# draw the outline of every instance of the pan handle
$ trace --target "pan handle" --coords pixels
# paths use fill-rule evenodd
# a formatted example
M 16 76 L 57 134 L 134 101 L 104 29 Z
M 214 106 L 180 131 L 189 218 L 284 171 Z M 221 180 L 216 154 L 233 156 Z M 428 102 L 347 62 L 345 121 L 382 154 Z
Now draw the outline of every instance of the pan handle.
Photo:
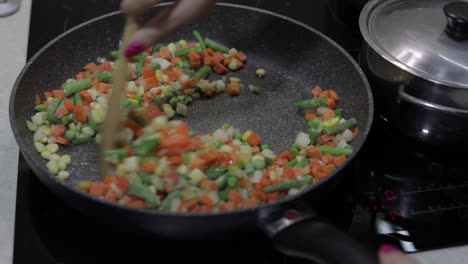
M 276 248 L 282 253 L 288 256 L 301 258 L 320 263 L 343 264 L 377 264 L 378 260 L 377 251 L 373 252 L 332 225 L 319 220 L 315 214 L 293 210 L 288 210 L 282 216 L 275 218 L 262 218 L 261 225 L 263 229 L 272 239 Z

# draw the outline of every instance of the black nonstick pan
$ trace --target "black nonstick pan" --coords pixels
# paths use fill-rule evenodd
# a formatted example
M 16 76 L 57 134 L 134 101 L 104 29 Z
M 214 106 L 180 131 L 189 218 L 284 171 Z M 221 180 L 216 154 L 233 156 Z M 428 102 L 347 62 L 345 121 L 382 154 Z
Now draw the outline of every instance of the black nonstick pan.
M 44 161 L 33 147 L 32 134 L 27 130 L 26 121 L 33 115 L 34 95 L 60 87 L 64 80 L 74 76 L 85 64 L 116 49 L 121 36 L 124 20 L 117 12 L 99 17 L 70 30 L 55 39 L 39 51 L 27 64 L 17 79 L 10 100 L 10 115 L 11 125 L 22 153 L 30 166 L 42 182 L 69 205 L 87 215 L 126 230 L 169 239 L 225 239 L 251 232 L 260 228 L 271 237 L 279 250 L 286 254 L 315 260 L 324 259 L 329 263 L 376 263 L 376 254 L 367 252 L 357 243 L 318 217 L 309 202 L 325 202 L 328 195 L 332 195 L 335 185 L 349 175 L 344 172 L 365 141 L 372 122 L 373 110 L 373 100 L 367 80 L 358 66 L 342 48 L 319 32 L 301 23 L 280 15 L 258 9 L 229 4 L 218 4 L 213 11 L 164 41 L 168 42 L 180 39 L 192 39 L 192 30 L 197 29 L 205 36 L 245 52 L 250 57 L 245 70 L 227 75 L 241 78 L 244 84 L 260 85 L 263 89 L 261 96 L 254 96 L 248 89 L 244 89 L 239 97 L 234 98 L 224 95 L 194 102 L 189 108 L 189 116 L 185 119 L 196 132 L 209 132 L 226 122 L 243 130 L 252 129 L 258 132 L 276 153 L 289 148 L 299 130 L 305 131 L 307 126 L 302 113 L 294 107 L 295 102 L 310 97 L 309 90 L 316 85 L 336 90 L 342 98 L 340 105 L 345 111 L 345 117 L 354 117 L 358 121 L 360 134 L 353 142 L 354 152 L 344 165 L 327 178 L 303 193 L 278 202 L 254 208 L 221 213 L 179 214 L 128 208 L 86 195 L 74 187 L 79 181 L 100 179 L 95 145 L 91 143 L 79 146 L 61 147 L 61 154 L 69 154 L 73 161 L 69 168 L 72 176 L 68 181 L 62 182 L 48 172 Z M 267 77 L 259 80 L 255 75 L 255 69 L 260 66 L 268 71 Z M 168 4 L 163 4 L 151 9 L 152 13 L 160 12 Z

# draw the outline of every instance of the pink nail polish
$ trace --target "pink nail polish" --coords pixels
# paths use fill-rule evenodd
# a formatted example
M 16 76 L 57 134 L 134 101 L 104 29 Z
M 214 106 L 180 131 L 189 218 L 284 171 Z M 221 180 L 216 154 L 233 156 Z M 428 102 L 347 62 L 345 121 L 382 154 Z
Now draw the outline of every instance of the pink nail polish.
M 132 57 L 138 54 L 144 50 L 144 47 L 141 43 L 134 41 L 135 42 L 131 42 L 125 51 L 124 55 L 128 58 Z
M 385 254 L 389 254 L 399 251 L 399 249 L 393 245 L 389 244 L 383 244 L 380 248 L 380 252 L 384 253 Z

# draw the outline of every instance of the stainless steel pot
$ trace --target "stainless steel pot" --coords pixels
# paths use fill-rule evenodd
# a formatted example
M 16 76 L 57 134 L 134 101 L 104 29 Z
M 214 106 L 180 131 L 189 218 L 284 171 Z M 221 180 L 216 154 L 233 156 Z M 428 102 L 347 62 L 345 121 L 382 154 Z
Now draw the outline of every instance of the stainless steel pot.
M 468 147 L 468 1 L 455 2 L 444 0 L 373 0 L 366 4 L 360 15 L 360 30 L 365 40 L 360 63 L 372 86 L 377 112 L 391 127 L 395 128 L 403 134 L 429 144 L 448 147 Z

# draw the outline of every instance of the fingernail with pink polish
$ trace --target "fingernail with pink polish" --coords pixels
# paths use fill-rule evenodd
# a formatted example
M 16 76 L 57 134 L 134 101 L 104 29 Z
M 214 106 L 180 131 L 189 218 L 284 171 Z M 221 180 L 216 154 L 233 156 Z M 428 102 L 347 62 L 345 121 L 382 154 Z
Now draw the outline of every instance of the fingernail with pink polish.
M 380 248 L 380 252 L 384 253 L 385 254 L 389 254 L 399 251 L 399 249 L 393 245 L 389 244 L 383 244 Z
M 126 13 L 122 8 L 121 6 L 120 11 L 120 15 L 122 16 L 126 16 Z
M 124 55 L 128 58 L 132 57 L 138 54 L 144 50 L 144 47 L 141 43 L 134 41 L 135 42 L 131 42 L 125 51 Z

